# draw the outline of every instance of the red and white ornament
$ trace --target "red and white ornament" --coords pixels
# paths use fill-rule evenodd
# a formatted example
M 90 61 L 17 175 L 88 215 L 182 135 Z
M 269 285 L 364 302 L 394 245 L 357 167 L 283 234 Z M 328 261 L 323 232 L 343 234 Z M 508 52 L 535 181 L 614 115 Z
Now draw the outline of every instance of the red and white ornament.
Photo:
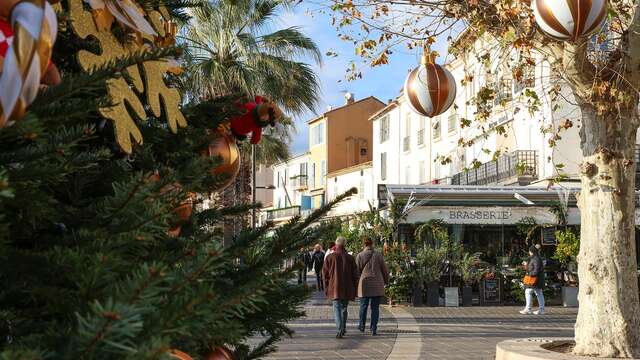
M 456 95 L 456 84 L 453 75 L 443 66 L 427 61 L 425 56 L 420 66 L 410 72 L 404 84 L 404 94 L 411 109 L 421 116 L 434 117 L 443 113 L 452 105 Z
M 592 34 L 600 28 L 606 19 L 607 5 L 607 0 L 532 0 L 532 6 L 536 22 L 542 31 L 549 36 L 557 40 L 570 41 L 575 41 L 580 38 L 588 36 Z

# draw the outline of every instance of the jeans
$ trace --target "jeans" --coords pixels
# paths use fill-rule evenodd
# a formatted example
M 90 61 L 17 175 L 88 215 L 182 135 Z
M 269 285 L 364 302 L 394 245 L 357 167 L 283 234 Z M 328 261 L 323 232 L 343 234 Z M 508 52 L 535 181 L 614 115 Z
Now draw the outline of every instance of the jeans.
M 536 296 L 538 301 L 540 311 L 544 311 L 544 297 L 542 289 L 538 288 L 526 288 L 525 293 L 526 303 L 525 310 L 531 311 L 532 306 L 533 294 L 535 293 Z
M 347 309 L 348 311 L 348 306 L 349 300 L 345 300 L 335 299 L 333 301 L 333 305 L 336 327 L 338 332 L 343 333 L 346 329 L 346 323 L 348 314 Z
M 372 332 L 376 332 L 379 318 L 379 309 L 381 297 L 364 297 L 359 300 L 360 304 L 359 317 L 359 327 L 361 330 L 365 328 L 366 323 L 367 311 L 370 303 L 371 307 L 371 319 L 370 328 Z
M 298 277 L 298 284 L 305 284 L 306 286 L 307 280 L 307 271 L 306 267 L 303 269 L 299 270 Z
M 323 282 L 322 273 L 321 271 L 317 272 L 316 271 L 316 275 L 317 289 L 318 291 L 322 291 L 324 290 L 324 286 Z

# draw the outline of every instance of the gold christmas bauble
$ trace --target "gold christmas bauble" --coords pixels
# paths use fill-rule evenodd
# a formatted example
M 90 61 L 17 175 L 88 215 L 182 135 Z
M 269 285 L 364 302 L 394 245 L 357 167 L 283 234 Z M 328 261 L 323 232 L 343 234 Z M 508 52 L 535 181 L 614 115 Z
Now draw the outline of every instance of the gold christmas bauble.
M 222 347 L 218 347 L 213 350 L 209 353 L 207 355 L 205 358 L 207 360 L 235 360 L 235 358 L 230 350 L 223 346 Z
M 207 152 L 207 155 L 211 157 L 221 157 L 221 164 L 211 169 L 212 174 L 217 175 L 226 175 L 226 180 L 216 187 L 215 191 L 221 191 L 233 183 L 239 172 L 241 163 L 240 153 L 234 137 L 226 130 L 219 129 L 213 132 L 210 136 L 210 141 Z

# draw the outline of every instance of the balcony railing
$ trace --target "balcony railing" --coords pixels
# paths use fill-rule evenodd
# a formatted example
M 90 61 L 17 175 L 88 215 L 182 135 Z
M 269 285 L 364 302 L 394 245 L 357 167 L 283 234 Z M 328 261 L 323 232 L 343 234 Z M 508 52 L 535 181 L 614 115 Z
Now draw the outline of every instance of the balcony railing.
M 403 151 L 405 151 L 405 152 L 410 150 L 410 136 L 405 136 L 403 140 Z
M 461 172 L 452 176 L 451 183 L 455 185 L 483 185 L 500 183 L 512 178 L 522 185 L 527 184 L 538 178 L 538 164 L 537 151 L 533 150 L 522 150 L 499 156 L 497 160 L 485 163 L 476 168 Z
M 296 205 L 291 207 L 268 210 L 267 209 L 266 215 L 267 213 L 267 220 L 276 220 L 285 218 L 289 218 L 295 216 L 300 215 L 300 206 Z
M 291 182 L 291 186 L 292 186 L 294 190 L 299 190 L 306 189 L 308 186 L 308 176 L 303 174 L 304 175 L 298 175 L 290 178 Z
M 419 146 L 424 144 L 424 134 L 425 130 L 424 129 L 420 129 L 417 134 L 417 143 Z

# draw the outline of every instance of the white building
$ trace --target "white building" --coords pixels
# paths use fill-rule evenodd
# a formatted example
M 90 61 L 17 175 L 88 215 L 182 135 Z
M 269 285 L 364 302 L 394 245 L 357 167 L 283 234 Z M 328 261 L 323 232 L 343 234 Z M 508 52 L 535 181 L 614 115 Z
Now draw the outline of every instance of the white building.
M 273 200 L 272 207 L 263 209 L 265 215 L 261 221 L 266 220 L 272 220 L 285 221 L 295 215 L 299 215 L 301 210 L 306 210 L 311 208 L 310 197 L 303 195 L 308 187 L 307 181 L 308 173 L 309 153 L 302 153 L 273 166 L 273 184 L 275 188 L 273 191 Z
M 331 217 L 352 215 L 359 212 L 369 210 L 370 204 L 375 207 L 376 191 L 372 169 L 372 161 L 336 171 L 327 175 L 327 191 L 328 201 L 332 201 L 338 196 L 352 188 L 356 188 L 358 193 L 343 201 L 333 208 L 328 215 Z

